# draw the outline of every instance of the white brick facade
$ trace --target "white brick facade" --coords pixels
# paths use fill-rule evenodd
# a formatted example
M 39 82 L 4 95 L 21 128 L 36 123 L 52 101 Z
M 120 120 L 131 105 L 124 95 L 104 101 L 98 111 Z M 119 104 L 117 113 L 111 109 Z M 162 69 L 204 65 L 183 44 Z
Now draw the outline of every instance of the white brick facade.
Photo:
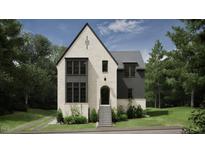
M 60 61 L 57 66 L 58 73 L 57 78 L 58 76 L 58 109 L 60 108 L 65 116 L 71 114 L 70 108 L 74 105 L 78 106 L 82 112 L 84 116 L 88 117 L 88 108 L 93 109 L 91 108 L 99 109 L 100 101 L 100 88 L 106 84 L 110 89 L 110 103 L 112 107 L 117 107 L 117 64 L 108 52 L 104 47 L 99 41 L 98 39 L 92 31 L 88 26 L 86 26 L 72 45 Z M 66 74 L 65 69 L 65 58 L 88 58 L 88 99 L 87 103 L 66 103 L 65 84 L 66 84 L 65 79 Z M 102 69 L 102 61 L 107 59 L 108 63 L 108 72 L 103 74 Z M 89 43 L 88 50 L 86 47 L 85 41 L 88 36 Z

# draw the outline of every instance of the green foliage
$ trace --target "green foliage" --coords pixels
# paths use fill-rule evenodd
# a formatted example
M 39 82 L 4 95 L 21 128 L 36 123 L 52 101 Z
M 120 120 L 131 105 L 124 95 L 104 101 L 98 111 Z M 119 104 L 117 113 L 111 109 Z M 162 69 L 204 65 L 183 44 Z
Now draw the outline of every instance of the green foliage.
M 16 100 L 15 96 L 16 88 L 15 81 L 14 81 L 18 72 L 18 63 L 21 62 L 21 50 L 20 50 L 23 44 L 23 40 L 20 34 L 21 28 L 21 24 L 16 20 L 0 20 L 0 114 L 2 114 L 11 113 L 13 109 L 13 104 Z
M 128 116 L 125 114 L 118 114 L 117 122 L 118 121 L 127 121 L 128 120 Z
M 56 118 L 58 123 L 63 123 L 64 121 L 63 114 L 60 108 L 57 112 Z
M 203 133 L 204 135 L 205 131 L 205 110 L 200 110 L 201 109 L 197 110 L 194 110 L 191 115 L 189 119 L 189 120 L 191 123 L 191 125 L 190 126 L 183 129 L 184 134 L 185 133 L 192 134 L 198 134 L 198 133 L 202 134 Z
M 115 122 L 113 123 L 121 121 L 126 121 L 128 118 L 125 111 L 124 110 L 122 106 L 118 106 L 117 110 L 113 108 L 112 111 L 112 122 Z
M 87 118 L 81 115 L 76 115 L 78 116 L 70 115 L 72 116 L 68 116 L 64 118 L 65 125 L 66 124 L 83 124 L 87 123 Z
M 112 122 L 114 122 L 114 123 L 118 121 L 117 112 L 117 110 L 113 108 L 112 107 L 111 113 L 112 111 Z
M 204 87 L 205 87 L 205 48 L 205 20 L 182 20 L 184 26 L 173 27 L 171 32 L 168 32 L 167 35 L 172 41 L 175 45 L 177 49 L 167 52 L 164 50 L 162 45 L 158 40 L 155 44 L 150 55 L 150 59 L 146 65 L 145 76 L 145 96 L 149 106 L 161 107 L 178 106 L 184 105 L 191 104 L 191 106 L 200 106 L 200 103 L 204 101 L 205 95 Z M 188 103 L 188 99 L 190 100 L 191 97 L 191 103 Z M 161 100 L 159 103 L 159 99 Z
M 129 119 L 138 118 L 142 118 L 143 116 L 143 112 L 144 114 L 143 110 L 139 104 L 136 108 L 134 105 L 129 105 L 127 112 L 127 115 Z
M 122 114 L 126 113 L 122 105 L 119 105 L 117 108 L 117 114 Z
M 172 51 L 173 54 L 169 57 L 171 58 L 175 58 L 173 60 L 178 63 L 177 68 L 180 68 L 179 76 L 181 79 L 181 84 L 183 87 L 183 91 L 192 98 L 194 104 L 190 104 L 192 105 L 199 106 L 199 104 L 196 105 L 194 101 L 195 96 L 194 93 L 199 93 L 199 92 L 203 95 L 200 97 L 198 97 L 199 101 L 197 102 L 202 102 L 204 95 L 204 91 L 200 89 L 204 89 L 205 83 L 205 61 L 204 63 L 205 55 L 205 43 L 204 45 L 205 37 L 205 20 L 183 20 L 183 21 L 185 25 L 184 27 L 173 27 L 173 31 L 172 32 L 168 32 L 168 35 L 176 46 L 176 50 Z M 176 70 L 178 69 L 173 69 Z
M 150 52 L 150 57 L 147 64 L 146 63 L 145 80 L 145 87 L 146 91 L 145 95 L 148 102 L 155 102 L 155 106 L 156 106 L 156 102 L 160 108 L 161 107 L 161 103 L 160 99 L 161 99 L 160 93 L 162 93 L 162 85 L 164 82 L 164 72 L 162 71 L 164 68 L 164 60 L 166 56 L 166 52 L 163 47 L 161 42 L 158 40 L 157 40 L 153 48 L 151 54 Z
M 90 122 L 97 122 L 98 120 L 98 115 L 95 109 L 93 108 L 91 111 L 90 118 Z

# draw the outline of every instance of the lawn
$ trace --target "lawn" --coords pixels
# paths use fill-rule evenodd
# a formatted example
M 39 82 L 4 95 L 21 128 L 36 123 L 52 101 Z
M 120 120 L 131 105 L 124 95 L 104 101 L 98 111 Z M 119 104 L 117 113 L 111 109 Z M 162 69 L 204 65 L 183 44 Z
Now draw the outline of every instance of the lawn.
M 93 129 L 93 131 L 96 127 L 96 124 L 94 123 L 70 125 L 51 124 L 47 124 L 55 118 L 55 116 L 56 110 L 47 110 L 33 109 L 29 109 L 28 112 L 15 112 L 12 114 L 8 115 L 0 116 L 0 126 L 5 130 L 12 133 L 25 132 L 31 133 L 44 132 L 60 132 L 84 130 L 89 129 Z M 129 119 L 128 121 L 120 122 L 115 123 L 114 126 L 116 128 L 140 128 L 144 127 L 163 126 L 178 126 L 182 127 L 185 126 L 189 124 L 188 119 L 191 113 L 192 109 L 188 107 L 176 107 L 174 108 L 168 108 L 162 109 L 148 108 L 146 111 L 147 115 L 145 118 L 135 119 Z
M 15 112 L 12 114 L 11 114 L 0 116 L 0 126 L 3 131 L 9 131 L 10 129 L 14 129 L 19 126 L 28 123 L 32 123 L 32 122 L 47 116 L 54 116 L 56 112 L 56 110 L 49 110 L 33 109 L 28 109 L 28 111 L 26 112 Z
M 40 130 L 42 132 L 60 132 L 73 131 L 77 130 L 76 131 L 84 129 L 84 130 L 87 129 L 95 129 L 96 127 L 96 123 L 90 123 L 86 124 L 81 124 L 65 125 L 56 124 L 50 125 L 46 125 L 48 126 Z
M 124 128 L 129 128 L 133 127 L 135 128 L 139 127 L 143 127 L 162 126 L 178 126 L 182 127 L 187 125 L 189 124 L 188 117 L 190 116 L 192 109 L 189 107 L 175 107 L 173 108 L 158 109 L 154 108 L 147 108 L 146 112 L 147 112 L 148 117 L 137 119 L 132 119 L 127 121 L 121 122 L 117 122 L 115 125 L 115 127 Z

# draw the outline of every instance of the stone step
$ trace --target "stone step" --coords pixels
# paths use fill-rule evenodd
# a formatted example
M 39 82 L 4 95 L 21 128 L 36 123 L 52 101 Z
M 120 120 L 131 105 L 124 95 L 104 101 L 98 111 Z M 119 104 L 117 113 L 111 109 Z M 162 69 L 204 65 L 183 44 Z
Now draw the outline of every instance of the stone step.
M 105 127 L 109 126 L 112 126 L 112 121 L 111 106 L 109 105 L 102 105 L 101 107 L 100 105 L 99 112 L 99 127 L 102 127 L 107 126 Z

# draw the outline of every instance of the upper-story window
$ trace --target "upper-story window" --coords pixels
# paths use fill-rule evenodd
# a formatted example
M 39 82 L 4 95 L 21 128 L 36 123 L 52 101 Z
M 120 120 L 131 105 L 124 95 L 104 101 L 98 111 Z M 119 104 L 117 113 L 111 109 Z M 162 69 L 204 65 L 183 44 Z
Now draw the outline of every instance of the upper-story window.
M 66 61 L 66 74 L 69 75 L 86 75 L 87 65 L 87 61 L 85 60 L 76 60 L 78 59 L 74 60 L 70 59 Z
M 131 64 L 124 64 L 124 67 L 125 77 L 135 77 L 135 72 L 137 64 L 133 64 L 135 63 Z
M 102 63 L 102 72 L 108 72 L 108 61 L 107 60 L 103 60 Z

